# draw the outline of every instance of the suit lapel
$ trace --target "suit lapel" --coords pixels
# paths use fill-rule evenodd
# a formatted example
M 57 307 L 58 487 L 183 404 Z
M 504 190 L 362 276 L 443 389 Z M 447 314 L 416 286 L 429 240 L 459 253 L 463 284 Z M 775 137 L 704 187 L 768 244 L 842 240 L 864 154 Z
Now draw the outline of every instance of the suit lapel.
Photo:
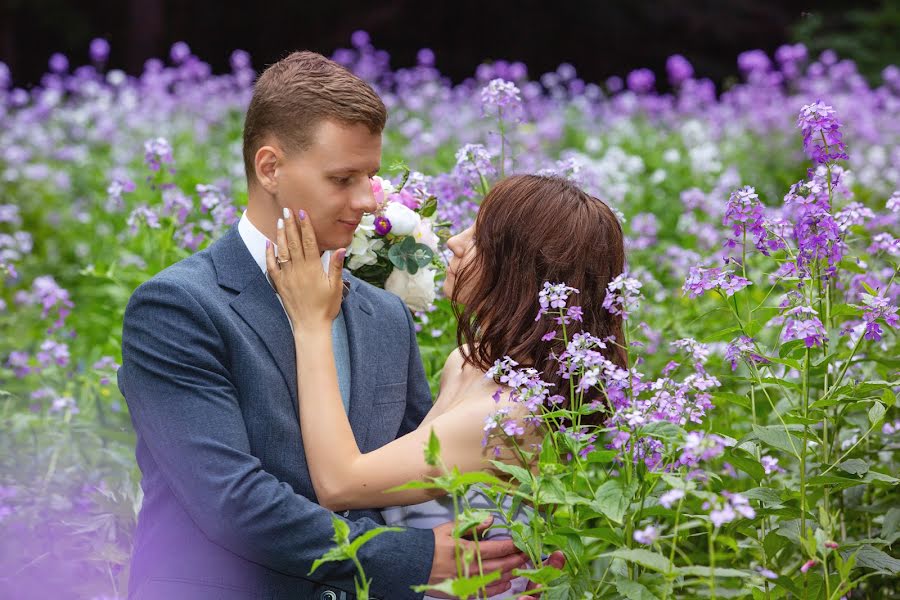
M 210 253 L 216 268 L 218 282 L 220 286 L 237 291 L 238 295 L 231 302 L 232 307 L 259 337 L 276 364 L 290 393 L 291 404 L 299 423 L 296 359 L 293 334 L 287 316 L 265 274 L 260 270 L 240 236 L 235 225 L 219 242 L 210 248 Z
M 372 414 L 372 398 L 371 389 L 373 361 L 379 356 L 378 340 L 376 335 L 377 329 L 374 322 L 374 309 L 364 295 L 363 289 L 358 280 L 351 276 L 350 281 L 351 289 L 343 304 L 344 318 L 346 324 L 350 354 L 351 387 L 349 411 L 349 419 L 357 444 L 362 452 L 367 452 L 366 443 L 368 429 Z

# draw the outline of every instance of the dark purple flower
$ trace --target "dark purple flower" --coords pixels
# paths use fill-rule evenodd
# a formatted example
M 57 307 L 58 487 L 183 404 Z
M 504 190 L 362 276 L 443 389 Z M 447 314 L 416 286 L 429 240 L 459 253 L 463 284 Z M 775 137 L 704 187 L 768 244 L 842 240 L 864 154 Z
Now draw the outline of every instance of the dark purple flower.
M 377 216 L 374 221 L 375 232 L 377 235 L 384 236 L 390 232 L 392 228 L 392 224 L 386 217 L 382 216 Z

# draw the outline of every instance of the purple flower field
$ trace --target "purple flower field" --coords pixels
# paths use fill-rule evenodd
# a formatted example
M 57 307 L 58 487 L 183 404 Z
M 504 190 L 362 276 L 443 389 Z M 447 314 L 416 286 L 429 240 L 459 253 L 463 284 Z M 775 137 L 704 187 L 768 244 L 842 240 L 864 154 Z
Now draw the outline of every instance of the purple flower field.
M 396 69 L 363 31 L 332 57 L 374 85 L 389 110 L 381 178 L 409 194 L 397 203 L 435 196 L 438 230 L 414 233 L 440 242 L 473 222 L 481 199 L 501 177 L 516 173 L 557 174 L 571 179 L 615 210 L 626 234 L 627 269 L 610 284 L 604 308 L 625 319 L 623 340 L 573 333 L 583 318 L 575 288 L 549 281 L 535 300 L 535 316 L 577 401 L 565 404 L 540 372 L 504 360 L 491 370 L 548 433 L 539 451 L 539 470 L 501 466 L 507 477 L 478 480 L 490 490 L 514 494 L 541 509 L 532 520 L 510 525 L 517 545 L 535 561 L 556 550 L 566 553 L 566 567 L 529 572 L 549 589 L 543 598 L 817 598 L 888 598 L 900 593 L 900 461 L 898 266 L 900 262 L 900 67 L 888 64 L 874 86 L 831 50 L 812 57 L 802 45 L 784 45 L 771 56 L 753 49 L 736 57 L 741 81 L 719 90 L 679 54 L 665 62 L 666 82 L 643 68 L 600 82 L 583 81 L 570 64 L 540 75 L 519 62 L 485 62 L 464 82 L 454 85 L 438 70 L 439 56 L 423 48 L 414 67 Z M 141 498 L 131 422 L 116 383 L 123 312 L 132 291 L 156 272 L 204 247 L 238 221 L 247 202 L 241 147 L 242 118 L 259 68 L 243 50 L 231 54 L 231 72 L 217 74 L 183 42 L 135 76 L 105 68 L 110 45 L 95 39 L 83 57 L 51 56 L 40 86 L 27 90 L 11 87 L 11 72 L 0 62 L 0 464 L 0 595 L 4 598 L 125 598 L 133 530 Z M 425 368 L 435 388 L 445 356 L 454 348 L 456 322 L 447 300 L 439 297 L 416 315 Z M 348 253 L 349 269 L 371 265 L 392 222 L 374 218 Z M 485 424 L 485 440 L 520 437 L 525 425 L 500 412 Z M 628 351 L 628 368 L 615 365 L 599 351 L 616 344 Z M 438 483 L 454 495 L 466 488 L 465 476 L 450 473 Z M 484 583 L 460 576 L 456 593 L 475 593 Z

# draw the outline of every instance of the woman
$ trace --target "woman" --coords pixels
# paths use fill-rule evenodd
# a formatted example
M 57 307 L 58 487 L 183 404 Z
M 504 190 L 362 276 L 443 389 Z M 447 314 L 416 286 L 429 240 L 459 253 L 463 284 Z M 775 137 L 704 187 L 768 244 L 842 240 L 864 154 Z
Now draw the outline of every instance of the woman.
M 279 222 L 277 245 L 295 248 L 288 262 L 267 249 L 267 268 L 294 327 L 296 343 L 301 429 L 311 476 L 320 504 L 332 510 L 417 505 L 384 511 L 387 523 L 429 528 L 453 518 L 451 504 L 437 500 L 435 490 L 386 491 L 408 482 L 441 475 L 440 469 L 426 464 L 423 450 L 433 429 L 440 442 L 442 463 L 463 471 L 492 470 L 491 459 L 517 463 L 513 450 L 498 439 L 482 445 L 484 420 L 500 409 L 509 409 L 512 416 L 525 416 L 521 406 L 493 399 L 499 384 L 485 377 L 485 372 L 506 355 L 539 371 L 551 366 L 552 343 L 542 339 L 552 326 L 550 319 L 534 320 L 539 309 L 538 294 L 544 281 L 563 282 L 580 290 L 584 330 L 598 337 L 614 336 L 621 340 L 621 319 L 602 308 L 607 284 L 624 270 L 623 232 L 613 212 L 603 203 L 562 178 L 522 175 L 501 180 L 485 197 L 474 225 L 447 241 L 452 254 L 443 288 L 459 318 L 457 337 L 460 347 L 449 355 L 440 378 L 440 394 L 418 429 L 372 452 L 360 454 L 341 401 L 331 345 L 331 323 L 339 311 L 342 295 L 341 268 L 345 251 L 335 251 L 328 274 L 323 273 L 314 234 L 308 220 L 301 220 L 299 233 L 292 218 L 286 228 Z M 540 442 L 544 433 L 528 427 L 518 443 L 523 448 Z M 542 377 L 562 391 L 569 389 L 554 368 L 548 368 Z M 612 345 L 608 359 L 624 367 L 625 356 Z

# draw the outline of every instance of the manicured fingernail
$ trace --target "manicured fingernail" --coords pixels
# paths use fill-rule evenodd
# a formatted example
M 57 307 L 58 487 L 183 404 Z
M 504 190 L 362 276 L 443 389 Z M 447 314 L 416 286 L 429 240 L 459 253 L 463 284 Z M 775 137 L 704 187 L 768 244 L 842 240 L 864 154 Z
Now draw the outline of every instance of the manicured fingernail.
M 301 221 L 305 219 L 306 218 L 306 214 L 304 210 L 303 209 L 299 209 L 298 212 L 298 216 Z
M 284 229 L 284 220 L 280 218 L 279 217 L 277 224 L 277 228 L 280 230 Z
M 266 243 L 266 249 L 268 250 L 271 246 L 271 240 L 270 242 L 267 238 Z
M 291 213 L 291 212 L 287 207 L 283 207 L 283 218 L 286 220 L 290 219 Z
M 336 251 L 337 259 L 342 262 L 344 260 L 346 253 L 346 249 L 342 248 Z

